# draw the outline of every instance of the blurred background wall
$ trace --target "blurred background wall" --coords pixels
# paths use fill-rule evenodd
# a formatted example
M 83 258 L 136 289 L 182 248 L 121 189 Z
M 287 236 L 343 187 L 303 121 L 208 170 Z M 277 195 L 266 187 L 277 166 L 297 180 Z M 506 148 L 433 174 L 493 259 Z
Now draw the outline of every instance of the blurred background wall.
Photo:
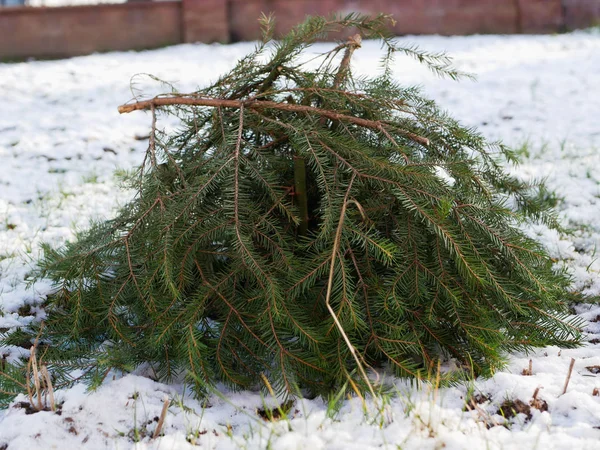
M 396 23 L 392 30 L 398 35 L 413 34 L 432 34 L 455 35 L 486 33 L 553 33 L 597 25 L 600 21 L 600 0 L 170 0 L 155 1 L 149 0 L 0 0 L 0 59 L 55 58 L 87 54 L 95 52 L 153 48 L 185 42 L 229 42 L 260 39 L 260 30 L 257 20 L 261 13 L 273 12 L 276 17 L 276 31 L 283 34 L 307 15 L 322 15 L 355 11 L 374 14 L 382 12 L 393 14 Z

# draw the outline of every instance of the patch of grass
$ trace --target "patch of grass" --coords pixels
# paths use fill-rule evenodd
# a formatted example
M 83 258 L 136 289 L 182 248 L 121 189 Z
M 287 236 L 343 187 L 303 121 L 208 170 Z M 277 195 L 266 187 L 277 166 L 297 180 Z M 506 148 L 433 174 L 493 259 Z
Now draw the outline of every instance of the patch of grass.
M 521 146 L 516 147 L 513 151 L 519 160 L 526 159 L 530 158 L 531 154 L 530 147 L 530 142 L 527 140 L 520 145 Z
M 48 168 L 48 173 L 55 174 L 63 174 L 67 172 L 68 170 L 64 168 L 50 168 L 49 170 Z
M 94 171 L 82 177 L 82 179 L 83 183 L 90 184 L 97 184 L 99 180 L 99 178 L 98 174 Z

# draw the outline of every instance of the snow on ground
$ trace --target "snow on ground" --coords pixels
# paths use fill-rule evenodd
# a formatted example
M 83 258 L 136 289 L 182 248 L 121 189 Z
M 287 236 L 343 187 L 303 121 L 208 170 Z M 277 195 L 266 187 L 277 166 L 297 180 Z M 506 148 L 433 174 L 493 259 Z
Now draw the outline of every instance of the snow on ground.
M 600 352 L 592 335 L 600 333 L 600 307 L 583 305 L 576 310 L 588 323 L 591 342 L 581 349 L 544 348 L 530 355 L 512 354 L 509 368 L 491 379 L 453 388 L 412 387 L 402 380 L 392 380 L 399 393 L 378 409 L 370 402 L 366 415 L 359 399 L 346 400 L 336 409 L 322 400 L 296 400 L 286 419 L 275 423 L 264 422 L 255 412 L 264 402 L 259 393 L 248 392 L 215 394 L 204 404 L 190 398 L 183 386 L 159 384 L 139 375 L 110 375 L 97 392 L 87 393 L 82 385 L 56 394 L 62 405 L 61 415 L 46 411 L 28 415 L 17 403 L 0 415 L 0 449 L 75 448 L 103 449 L 274 448 L 278 449 L 461 448 L 522 449 L 598 448 L 600 436 L 600 397 L 591 395 L 600 382 L 593 366 L 600 366 Z M 39 242 L 62 243 L 92 218 L 108 217 L 130 194 L 118 190 L 113 174 L 117 168 L 130 169 L 143 159 L 150 123 L 148 114 L 138 112 L 119 117 L 116 107 L 132 98 L 128 82 L 135 73 L 150 73 L 175 83 L 183 93 L 211 81 L 252 48 L 252 43 L 229 45 L 184 45 L 147 52 L 112 53 L 55 61 L 0 64 L 0 329 L 25 324 L 44 315 L 38 306 L 50 288 L 47 282 L 26 283 L 39 255 Z M 526 143 L 524 164 L 514 170 L 525 177 L 547 177 L 549 187 L 556 192 L 563 222 L 576 231 L 566 237 L 537 226 L 532 231 L 556 257 L 566 261 L 575 278 L 575 289 L 600 295 L 598 248 L 600 241 L 600 127 L 597 116 L 600 86 L 600 33 L 578 32 L 564 35 L 535 36 L 407 37 L 400 40 L 428 50 L 445 50 L 453 56 L 458 67 L 477 76 L 478 82 L 440 80 L 407 58 L 398 60 L 395 73 L 402 83 L 418 85 L 466 124 L 477 126 L 485 135 L 518 147 Z M 523 413 L 508 421 L 496 413 L 504 401 L 519 399 L 528 404 L 538 386 L 538 398 L 547 403 L 547 412 L 532 408 L 530 420 Z M 379 62 L 378 45 L 368 41 L 355 56 L 353 67 L 357 72 L 374 73 Z M 166 396 L 171 402 L 163 429 L 165 437 L 151 439 Z M 567 393 L 561 396 L 571 357 L 576 361 Z M 474 393 L 481 402 L 465 410 L 465 400 Z M 136 78 L 150 96 L 161 91 Z M 531 356 L 533 376 L 522 376 Z M 328 46 L 322 43 L 313 50 L 324 51 Z

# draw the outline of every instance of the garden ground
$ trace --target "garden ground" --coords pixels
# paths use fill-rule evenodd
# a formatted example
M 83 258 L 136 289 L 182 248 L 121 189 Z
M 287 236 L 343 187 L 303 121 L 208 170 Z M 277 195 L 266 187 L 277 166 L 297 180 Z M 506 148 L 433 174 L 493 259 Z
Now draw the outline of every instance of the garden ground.
M 17 403 L 0 413 L 0 448 L 17 449 L 51 448 L 128 449 L 244 448 L 309 449 L 428 448 L 598 448 L 600 433 L 600 397 L 592 394 L 600 385 L 600 307 L 580 304 L 575 311 L 587 321 L 588 344 L 579 349 L 543 348 L 529 355 L 511 354 L 509 367 L 490 379 L 450 388 L 412 385 L 402 380 L 388 380 L 396 392 L 377 408 L 369 402 L 366 413 L 359 398 L 332 404 L 319 399 L 296 401 L 283 420 L 273 423 L 263 420 L 256 410 L 278 403 L 257 393 L 219 391 L 202 404 L 190 398 L 181 384 L 163 385 L 150 380 L 144 367 L 134 375 L 110 374 L 99 390 L 88 394 L 82 385 L 57 393 L 60 415 L 49 411 L 29 414 Z M 161 87 L 144 75 L 134 77 L 131 92 L 129 81 L 134 74 L 149 73 L 174 83 L 185 93 L 216 78 L 253 47 L 252 43 L 230 45 L 185 45 L 145 52 L 112 53 L 55 61 L 34 61 L 0 66 L 0 328 L 10 328 L 44 318 L 40 304 L 51 288 L 48 282 L 27 283 L 39 254 L 40 241 L 59 245 L 92 220 L 109 217 L 132 194 L 119 190 L 113 173 L 139 165 L 148 143 L 149 115 L 141 112 L 120 116 L 115 108 L 142 91 L 147 97 L 161 92 Z M 574 278 L 573 289 L 600 296 L 600 262 L 596 247 L 600 246 L 600 131 L 597 102 L 600 97 L 600 34 L 597 30 L 550 36 L 405 37 L 402 41 L 415 43 L 425 50 L 447 51 L 460 69 L 475 74 L 477 82 L 440 80 L 406 57 L 396 61 L 396 76 L 403 84 L 421 84 L 425 92 L 464 123 L 476 127 L 490 139 L 499 139 L 520 149 L 524 162 L 512 170 L 526 178 L 544 178 L 555 194 L 562 221 L 572 232 L 564 236 L 539 225 L 528 230 L 549 248 L 551 255 L 569 268 Z M 373 74 L 378 68 L 378 43 L 368 42 L 354 55 L 353 68 L 356 72 Z M 165 436 L 152 439 L 165 397 L 171 400 L 162 431 Z M 502 403 L 522 400 L 522 413 L 512 417 Z M 566 394 L 562 395 L 571 357 L 576 361 Z M 16 357 L 23 348 L 0 349 L 8 359 Z M 539 408 L 526 408 L 538 386 Z M 329 48 L 325 43 L 314 47 L 315 53 Z M 532 375 L 524 374 L 531 358 Z

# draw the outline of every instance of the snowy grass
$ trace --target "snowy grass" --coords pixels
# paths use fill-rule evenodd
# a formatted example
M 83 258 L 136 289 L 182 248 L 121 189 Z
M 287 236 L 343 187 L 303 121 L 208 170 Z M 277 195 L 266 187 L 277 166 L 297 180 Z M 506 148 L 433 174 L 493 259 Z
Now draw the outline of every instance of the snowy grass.
M 280 412 L 278 399 L 253 392 L 230 392 L 223 388 L 202 402 L 192 399 L 182 384 L 165 385 L 150 380 L 151 372 L 141 367 L 135 374 L 110 373 L 99 390 L 88 394 L 82 385 L 56 393 L 61 415 L 48 411 L 28 415 L 18 402 L 0 414 L 0 449 L 91 448 L 181 449 L 202 448 L 292 449 L 451 448 L 530 449 L 597 448 L 600 437 L 600 397 L 593 395 L 600 382 L 593 366 L 600 366 L 600 307 L 580 304 L 575 312 L 588 321 L 589 344 L 579 349 L 542 348 L 529 355 L 511 354 L 509 367 L 492 378 L 446 389 L 389 378 L 392 393 L 379 399 L 378 408 L 357 398 L 300 399 Z M 50 289 L 48 282 L 27 283 L 39 255 L 40 241 L 60 245 L 91 220 L 107 217 L 131 195 L 118 189 L 114 171 L 131 169 L 143 159 L 150 123 L 147 113 L 119 116 L 115 108 L 130 99 L 129 80 L 135 73 L 150 73 L 176 83 L 182 93 L 208 83 L 252 48 L 250 43 L 231 45 L 184 45 L 148 52 L 113 53 L 56 61 L 0 64 L 0 326 L 8 328 L 44 318 L 40 304 Z M 553 36 L 403 37 L 427 50 L 447 50 L 460 69 L 476 74 L 478 81 L 457 83 L 437 78 L 408 59 L 399 59 L 395 74 L 402 83 L 419 85 L 465 124 L 476 126 L 490 139 L 500 139 L 522 150 L 523 165 L 510 169 L 527 178 L 546 178 L 564 223 L 572 232 L 564 236 L 540 226 L 530 230 L 574 275 L 574 288 L 592 295 L 600 295 L 600 127 L 597 114 L 600 87 L 600 34 L 596 31 Z M 378 66 L 378 45 L 369 41 L 356 55 L 353 66 L 357 72 L 373 74 Z M 160 437 L 152 440 L 166 397 L 170 402 Z M 538 407 L 547 411 L 519 406 L 517 398 L 527 407 L 539 386 Z M 0 349 L 0 355 L 10 358 L 25 352 L 22 348 Z M 576 361 L 566 394 L 562 393 L 571 358 Z M 159 87 L 140 84 L 148 96 L 161 92 Z M 282 416 L 276 421 L 264 420 L 271 415 Z M 532 375 L 525 374 L 531 358 Z M 320 44 L 314 51 L 323 51 L 327 44 Z M 513 417 L 511 408 L 524 411 Z

